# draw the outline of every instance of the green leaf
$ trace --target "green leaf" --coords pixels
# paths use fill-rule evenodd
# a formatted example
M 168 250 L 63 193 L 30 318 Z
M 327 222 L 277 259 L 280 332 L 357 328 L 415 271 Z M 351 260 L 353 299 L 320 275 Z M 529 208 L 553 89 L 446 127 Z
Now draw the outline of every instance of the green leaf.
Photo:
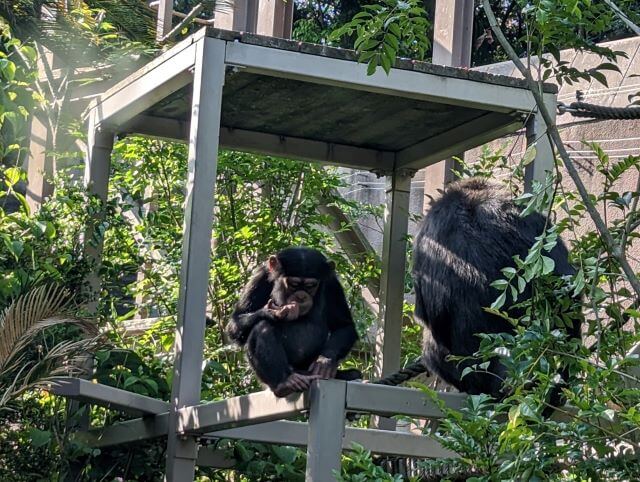
M 377 68 L 377 56 L 376 56 L 369 61 L 367 68 L 367 75 L 369 75 L 369 76 L 374 74 Z
M 501 279 L 494 281 L 489 285 L 499 290 L 503 290 L 507 287 L 509 283 L 505 280 L 504 279 Z
M 554 260 L 548 257 L 544 256 L 542 256 L 543 267 L 542 274 L 545 275 L 550 273 L 554 270 L 555 266 L 555 264 Z
M 32 446 L 36 448 L 41 447 L 48 444 L 52 437 L 51 432 L 46 430 L 40 430 L 36 428 L 32 428 L 29 432 L 29 436 Z
M 500 309 L 504 304 L 506 300 L 506 291 L 502 293 L 501 293 L 499 297 L 493 302 L 490 308 L 493 309 Z
M 21 170 L 17 167 L 10 167 L 5 170 L 4 173 L 8 186 L 11 187 L 18 183 L 21 178 Z
M 535 145 L 532 145 L 527 148 L 522 160 L 522 165 L 524 166 L 528 165 L 532 162 L 534 161 L 537 151 Z
M 132 385 L 133 385 L 141 380 L 138 377 L 134 376 L 129 376 L 125 381 L 123 385 L 123 388 L 126 389 Z

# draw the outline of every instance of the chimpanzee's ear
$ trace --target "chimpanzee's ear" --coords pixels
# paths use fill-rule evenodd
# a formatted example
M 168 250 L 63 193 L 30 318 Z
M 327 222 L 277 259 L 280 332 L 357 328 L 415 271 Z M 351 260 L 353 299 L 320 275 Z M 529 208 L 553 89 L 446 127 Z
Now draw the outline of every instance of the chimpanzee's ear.
M 268 260 L 267 264 L 270 272 L 276 271 L 280 269 L 280 263 L 276 256 L 275 255 L 271 255 Z
M 336 265 L 334 261 L 330 260 L 328 260 L 327 264 L 329 268 L 330 273 L 331 272 L 335 271 L 335 269 Z

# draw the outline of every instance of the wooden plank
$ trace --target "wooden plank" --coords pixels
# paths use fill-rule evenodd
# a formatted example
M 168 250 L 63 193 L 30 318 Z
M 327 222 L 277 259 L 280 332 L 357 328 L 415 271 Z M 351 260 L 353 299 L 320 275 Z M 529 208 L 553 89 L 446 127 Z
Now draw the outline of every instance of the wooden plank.
M 350 382 L 347 385 L 347 410 L 360 411 L 384 416 L 405 415 L 423 418 L 441 418 L 443 415 L 439 408 L 419 390 L 405 388 Z M 463 407 L 467 397 L 464 393 L 439 393 L 439 396 L 449 408 L 458 409 Z
M 496 113 L 487 113 L 455 128 L 451 129 L 444 133 L 420 142 L 397 153 L 397 168 L 419 169 L 437 162 L 449 156 L 454 155 L 518 130 L 524 126 L 524 118 L 517 117 Z
M 120 411 L 137 416 L 145 414 L 160 414 L 168 411 L 169 407 L 168 403 L 157 399 L 101 384 L 97 383 L 93 383 L 87 380 L 69 377 L 57 377 L 52 381 L 50 390 L 54 394 Z
M 309 398 L 307 393 L 295 394 L 285 398 L 277 398 L 269 389 L 261 392 L 235 397 L 230 399 L 183 408 L 178 411 L 178 431 L 182 433 L 205 433 L 214 430 L 241 426 L 282 419 L 298 414 L 309 407 Z
M 372 169 L 389 170 L 393 169 L 394 159 L 394 153 L 345 145 L 258 132 L 222 127 L 220 131 L 220 146 L 227 149 L 256 153 L 286 158 L 364 169 Z M 187 141 L 189 126 L 187 122 L 141 115 L 134 118 L 123 125 L 121 132 L 131 133 L 182 141 Z
M 425 435 L 418 435 L 409 433 L 347 427 L 342 442 L 342 450 L 348 450 L 353 448 L 353 443 L 360 444 L 375 454 L 398 455 L 408 457 L 432 458 L 457 457 L 455 453 L 444 448 L 436 441 Z M 285 421 L 276 421 L 260 424 L 213 432 L 204 434 L 203 438 L 214 438 L 251 441 L 256 442 L 274 444 L 281 444 L 300 447 L 306 446 L 308 441 L 308 424 L 303 422 Z
M 102 97 L 92 110 L 95 114 L 97 125 L 106 123 L 111 126 L 117 127 L 154 105 L 159 101 L 193 81 L 189 69 L 194 65 L 196 49 L 194 44 L 162 63 L 111 94 Z
M 72 436 L 88 446 L 99 448 L 138 442 L 155 438 L 167 436 L 169 415 L 168 412 L 162 414 L 116 423 L 109 426 L 94 429 L 84 432 L 77 432 Z
M 227 45 L 226 62 L 231 65 L 246 67 L 249 72 L 262 73 L 268 75 L 357 89 L 409 98 L 413 98 L 498 112 L 531 111 L 536 103 L 528 89 L 495 85 L 422 72 L 393 69 L 389 75 L 379 69 L 374 75 L 367 75 L 366 65 L 344 60 L 340 60 L 319 56 L 311 56 L 300 53 L 234 42 Z

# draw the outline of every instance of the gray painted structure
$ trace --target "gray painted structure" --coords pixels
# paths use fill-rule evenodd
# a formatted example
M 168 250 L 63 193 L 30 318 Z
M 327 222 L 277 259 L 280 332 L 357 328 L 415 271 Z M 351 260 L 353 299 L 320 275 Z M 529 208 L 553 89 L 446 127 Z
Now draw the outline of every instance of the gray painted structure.
M 242 436 L 287 444 L 293 437 L 263 423 L 279 421 L 302 412 L 309 412 L 306 442 L 308 453 L 307 481 L 333 481 L 332 469 L 339 468 L 341 451 L 348 440 L 357 440 L 378 452 L 432 457 L 444 455 L 443 449 L 424 437 L 376 430 L 360 432 L 345 428 L 345 411 L 360 411 L 385 416 L 402 414 L 437 419 L 442 413 L 417 390 L 331 380 L 314 382 L 310 392 L 278 400 L 269 391 L 210 403 L 199 403 L 208 270 L 207 260 L 211 238 L 217 151 L 221 147 L 370 170 L 385 177 L 386 208 L 382 250 L 381 309 L 377 342 L 379 370 L 386 374 L 399 368 L 402 304 L 411 178 L 417 169 L 527 126 L 533 137 L 540 139 L 530 176 L 539 178 L 551 165 L 540 146 L 544 139 L 535 115 L 535 101 L 521 80 L 400 59 L 389 75 L 380 72 L 368 77 L 365 66 L 356 62 L 354 52 L 248 34 L 204 28 L 108 91 L 91 105 L 86 180 L 89 190 L 105 200 L 109 178 L 110 151 L 114 134 L 129 132 L 189 142 L 189 155 L 183 248 L 172 395 L 166 411 L 158 412 L 158 403 L 108 387 L 79 381 L 77 387 L 55 388 L 61 394 L 98 404 L 146 413 L 150 415 L 80 435 L 103 445 L 168 436 L 166 481 L 193 480 L 196 462 L 225 464 L 218 456 L 200 449 L 199 440 L 217 431 L 252 425 Z M 457 394 L 440 394 L 451 407 L 459 407 L 465 396 Z M 99 261 L 100 247 L 87 246 L 87 255 Z M 555 87 L 545 88 L 546 101 L 555 103 Z M 85 239 L 92 239 L 92 224 Z M 395 445 L 402 439 L 407 449 Z M 100 287 L 94 276 L 93 289 Z

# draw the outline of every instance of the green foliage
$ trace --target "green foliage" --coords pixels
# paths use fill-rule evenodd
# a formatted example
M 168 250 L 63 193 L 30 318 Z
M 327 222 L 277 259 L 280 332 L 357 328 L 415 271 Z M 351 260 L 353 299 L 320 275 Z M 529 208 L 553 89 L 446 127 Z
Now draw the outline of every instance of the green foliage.
M 367 73 L 372 74 L 380 65 L 387 74 L 395 62 L 396 56 L 401 55 L 420 60 L 424 59 L 426 53 L 430 46 L 428 34 L 430 27 L 422 2 L 417 0 L 383 0 L 380 4 L 363 5 L 363 11 L 355 15 L 351 21 L 333 32 L 330 39 L 337 41 L 343 36 L 358 35 L 353 47 L 359 54 L 359 61 L 368 63 Z
M 557 177 L 549 175 L 545 183 L 535 183 L 532 192 L 518 197 L 525 213 L 535 210 L 562 215 L 561 219 L 539 236 L 525 258 L 515 257 L 515 267 L 503 268 L 502 277 L 491 284 L 496 290 L 496 300 L 488 310 L 512 322 L 516 333 L 481 335 L 480 349 L 464 372 L 487 370 L 490 360 L 498 357 L 507 370 L 504 380 L 508 395 L 501 403 L 494 403 L 485 396 L 470 396 L 468 406 L 458 413 L 442 406 L 447 416 L 433 435 L 446 447 L 459 453 L 458 469 L 474 474 L 475 480 L 636 480 L 640 474 L 633 462 L 633 451 L 639 449 L 637 434 L 640 391 L 636 373 L 640 362 L 638 355 L 628 351 L 640 341 L 637 310 L 615 259 L 607 255 L 601 240 L 593 231 L 578 231 L 577 226 L 585 223 L 585 207 L 575 194 L 564 190 Z M 621 249 L 627 251 L 637 236 L 637 192 L 620 192 L 615 188 L 623 175 L 637 176 L 639 159 L 632 157 L 612 163 L 599 146 L 592 145 L 603 181 L 600 191 L 592 193 L 595 204 L 600 206 Z M 557 244 L 560 234 L 571 240 L 572 258 L 578 271 L 572 276 L 555 276 L 549 252 Z M 559 386 L 570 408 L 558 407 L 560 417 L 548 418 L 548 409 L 559 406 L 552 394 Z M 586 337 L 584 343 L 569 339 L 564 328 L 582 323 Z M 425 463 L 433 470 L 439 463 Z
M 46 282 L 56 281 L 65 283 L 68 288 L 77 292 L 88 267 L 82 257 L 80 239 L 88 215 L 95 206 L 82 192 L 74 188 L 58 190 L 56 196 L 36 214 L 30 214 L 26 203 L 22 204 L 18 210 L 12 213 L 6 213 L 0 206 L 0 243 L 4 247 L 0 251 L 0 307 L 7 306 L 10 300 L 34 286 Z M 14 169 L 21 177 L 24 173 Z
M 14 168 L 5 166 L 21 166 L 25 152 L 24 144 L 29 115 L 40 100 L 38 96 L 33 89 L 33 84 L 37 77 L 35 67 L 36 53 L 33 47 L 13 37 L 12 33 L 5 21 L 0 16 L 0 169 L 3 169 L 4 187 L 12 191 L 21 178 L 20 173 Z
M 270 481 L 277 481 L 284 480 L 293 482 L 305 480 L 306 454 L 301 450 L 294 447 L 269 445 L 254 443 L 239 442 L 233 445 L 233 455 L 238 462 L 237 470 L 250 480 Z
M 392 475 L 386 472 L 379 466 L 374 464 L 370 451 L 355 443 L 351 446 L 353 450 L 344 454 L 342 458 L 342 464 L 341 473 L 336 475 L 336 479 L 340 482 L 400 482 L 405 480 L 400 474 Z M 415 479 L 406 479 L 410 481 Z

